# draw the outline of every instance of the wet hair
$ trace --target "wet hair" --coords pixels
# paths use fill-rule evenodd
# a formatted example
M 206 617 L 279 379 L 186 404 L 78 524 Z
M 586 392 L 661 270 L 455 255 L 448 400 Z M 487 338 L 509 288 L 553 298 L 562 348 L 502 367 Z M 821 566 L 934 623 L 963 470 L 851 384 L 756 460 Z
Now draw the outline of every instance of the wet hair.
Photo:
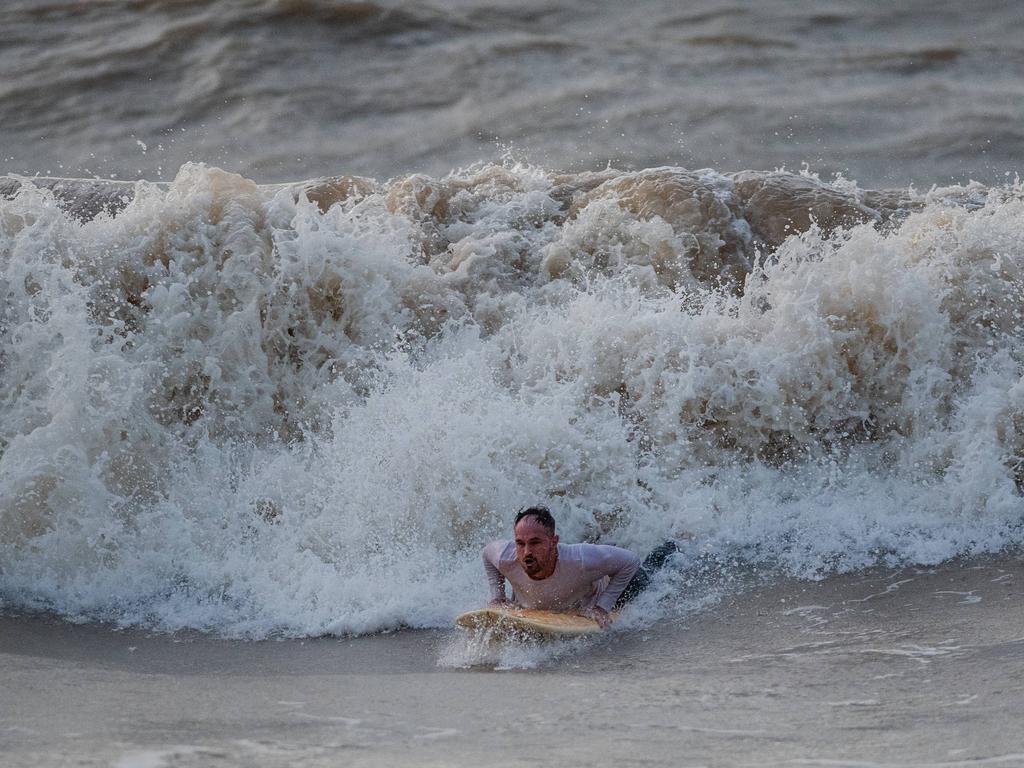
M 532 517 L 547 530 L 548 534 L 553 536 L 555 533 L 555 521 L 549 509 L 543 506 L 531 506 L 520 510 L 517 514 L 514 523 L 514 528 L 523 519 L 527 517 Z

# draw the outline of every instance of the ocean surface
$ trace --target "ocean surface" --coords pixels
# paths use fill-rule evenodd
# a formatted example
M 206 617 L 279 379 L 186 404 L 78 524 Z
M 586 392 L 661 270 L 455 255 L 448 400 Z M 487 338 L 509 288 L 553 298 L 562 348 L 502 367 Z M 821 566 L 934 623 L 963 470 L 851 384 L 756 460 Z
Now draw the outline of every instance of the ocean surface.
M 1024 148 L 1024 17 L 1017 3 L 553 3 L 549 2 L 347 3 L 311 0 L 91 3 L 14 0 L 0 10 L 0 611 L 50 610 L 68 619 L 247 639 L 365 634 L 407 627 L 448 627 L 454 615 L 487 599 L 478 552 L 528 503 L 552 507 L 563 539 L 612 542 L 643 552 L 684 532 L 694 535 L 622 624 L 636 627 L 689 614 L 737 582 L 941 563 L 957 556 L 1018 555 L 1024 543 L 1024 186 L 1017 177 Z
M 636 2 L 525 0 L 440 0 L 436 2 L 297 0 L 6 0 L 0 7 L 0 172 L 171 180 L 185 161 L 205 161 L 265 183 L 344 173 L 384 179 L 419 172 L 439 177 L 466 165 L 510 155 L 520 161 L 559 170 L 632 169 L 670 165 L 727 171 L 804 167 L 828 176 L 840 172 L 866 186 L 905 187 L 968 181 L 1002 183 L 1019 171 L 1024 139 L 1024 14 L 1013 0 L 820 1 L 640 0 Z
M 1022 565 L 1018 558 L 976 558 L 973 562 L 834 576 L 819 582 L 787 580 L 730 597 L 711 611 L 645 628 L 588 639 L 535 669 L 462 669 L 437 664 L 438 650 L 451 650 L 453 630 L 410 631 L 371 636 L 255 642 L 222 640 L 190 633 L 167 634 L 41 619 L 0 617 L 0 689 L 18 694 L 0 698 L 0 744 L 5 768 L 112 766 L 119 768 L 294 768 L 382 768 L 408 766 L 435 768 L 516 768 L 529 763 L 581 768 L 597 765 L 700 768 L 1017 768 L 1024 764 L 1024 735 L 1019 727 L 1024 673 L 1024 644 L 1020 621 Z M 520 646 L 521 658 L 504 660 L 521 666 L 530 650 Z

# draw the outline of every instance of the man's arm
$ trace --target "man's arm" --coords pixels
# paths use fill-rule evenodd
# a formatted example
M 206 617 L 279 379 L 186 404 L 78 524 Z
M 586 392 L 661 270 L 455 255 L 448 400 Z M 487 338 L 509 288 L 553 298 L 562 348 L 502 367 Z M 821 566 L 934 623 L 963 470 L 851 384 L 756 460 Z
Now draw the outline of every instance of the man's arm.
M 609 576 L 610 582 L 595 601 L 593 607 L 609 613 L 624 590 L 640 567 L 640 558 L 629 550 L 609 545 L 588 545 L 584 553 L 587 567 L 593 569 L 603 575 Z
M 488 582 L 491 598 L 491 604 L 508 602 L 505 590 L 505 578 L 498 568 L 497 563 L 504 546 L 504 542 L 493 542 L 484 547 L 482 554 L 485 573 Z

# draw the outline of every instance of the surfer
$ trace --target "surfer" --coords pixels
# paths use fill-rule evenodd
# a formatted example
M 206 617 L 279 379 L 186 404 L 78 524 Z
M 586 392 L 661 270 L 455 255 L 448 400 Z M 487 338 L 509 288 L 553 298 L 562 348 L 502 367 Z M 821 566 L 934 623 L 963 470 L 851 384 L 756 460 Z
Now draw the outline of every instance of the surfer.
M 603 628 L 611 623 L 611 611 L 633 598 L 648 585 L 650 578 L 647 568 L 660 566 L 676 547 L 672 541 L 660 547 L 641 565 L 640 558 L 631 551 L 616 546 L 584 543 L 562 545 L 556 532 L 554 519 L 547 507 L 535 506 L 524 509 L 517 514 L 514 525 L 514 539 L 490 542 L 483 550 L 484 566 L 492 597 L 491 605 L 513 604 L 530 609 L 579 612 L 592 618 Z M 505 593 L 505 580 L 511 584 L 513 592 L 511 600 Z

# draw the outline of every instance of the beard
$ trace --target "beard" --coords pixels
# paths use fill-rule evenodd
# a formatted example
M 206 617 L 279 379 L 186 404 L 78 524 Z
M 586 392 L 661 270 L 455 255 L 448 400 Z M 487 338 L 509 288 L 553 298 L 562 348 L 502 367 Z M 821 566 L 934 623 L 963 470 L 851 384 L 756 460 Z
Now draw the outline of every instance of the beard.
M 524 559 L 522 564 L 525 572 L 529 575 L 534 575 L 543 571 L 543 566 L 541 562 L 535 558 Z

